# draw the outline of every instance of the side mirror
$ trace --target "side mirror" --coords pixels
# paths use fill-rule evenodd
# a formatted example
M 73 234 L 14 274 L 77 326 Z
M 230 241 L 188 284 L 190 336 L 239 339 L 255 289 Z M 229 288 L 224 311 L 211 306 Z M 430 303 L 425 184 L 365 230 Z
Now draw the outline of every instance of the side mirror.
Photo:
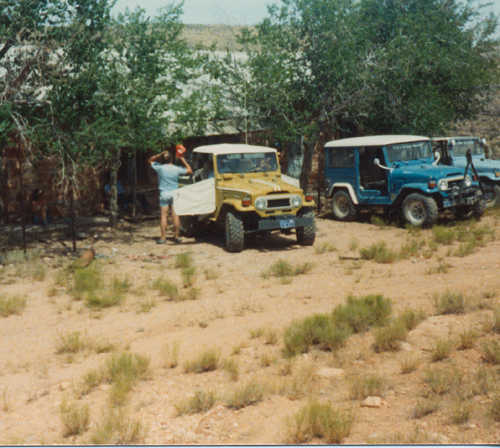
M 375 166 L 379 167 L 380 168 L 385 170 L 392 171 L 392 168 L 387 167 L 381 164 L 380 160 L 378 158 L 374 158 L 373 162 Z
M 435 162 L 434 160 L 433 165 L 437 165 L 439 162 L 441 158 L 441 155 L 439 151 L 435 151 L 434 154 Z

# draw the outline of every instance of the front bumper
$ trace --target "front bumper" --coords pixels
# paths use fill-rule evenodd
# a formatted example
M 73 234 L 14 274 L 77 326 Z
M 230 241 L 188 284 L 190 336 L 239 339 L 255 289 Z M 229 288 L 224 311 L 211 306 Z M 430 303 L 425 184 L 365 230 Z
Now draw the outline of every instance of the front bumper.
M 284 230 L 301 227 L 309 226 L 314 224 L 314 217 L 306 217 L 291 215 L 281 215 L 276 217 L 260 219 L 258 222 L 258 227 L 255 231 Z
M 481 190 L 475 187 L 468 187 L 470 188 L 465 188 L 461 191 L 458 189 L 451 190 L 448 194 L 448 197 L 443 198 L 443 207 L 445 208 L 461 206 L 472 206 L 477 202 L 482 199 L 482 194 Z

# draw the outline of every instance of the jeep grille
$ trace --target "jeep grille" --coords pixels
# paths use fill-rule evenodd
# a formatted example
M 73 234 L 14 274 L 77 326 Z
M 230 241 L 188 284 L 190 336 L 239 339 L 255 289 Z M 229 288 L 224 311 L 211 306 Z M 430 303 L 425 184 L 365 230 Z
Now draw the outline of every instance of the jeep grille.
M 279 208 L 284 207 L 289 208 L 290 206 L 290 199 L 291 198 L 287 197 L 285 198 L 275 199 L 271 199 L 267 200 L 267 208 Z

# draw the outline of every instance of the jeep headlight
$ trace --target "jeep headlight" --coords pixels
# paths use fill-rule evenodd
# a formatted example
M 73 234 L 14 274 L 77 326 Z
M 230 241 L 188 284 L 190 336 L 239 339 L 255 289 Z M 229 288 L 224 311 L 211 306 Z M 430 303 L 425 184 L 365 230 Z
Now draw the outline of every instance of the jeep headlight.
M 264 210 L 266 207 L 267 203 L 265 199 L 261 197 L 256 199 L 254 205 L 257 210 Z
M 297 208 L 301 206 L 302 204 L 302 199 L 301 197 L 297 195 L 293 195 L 290 200 L 290 201 L 292 208 Z
M 448 188 L 448 183 L 446 179 L 440 179 L 438 182 L 438 188 L 442 191 L 446 191 Z
M 464 179 L 464 184 L 466 187 L 470 187 L 472 184 L 472 178 L 467 174 Z

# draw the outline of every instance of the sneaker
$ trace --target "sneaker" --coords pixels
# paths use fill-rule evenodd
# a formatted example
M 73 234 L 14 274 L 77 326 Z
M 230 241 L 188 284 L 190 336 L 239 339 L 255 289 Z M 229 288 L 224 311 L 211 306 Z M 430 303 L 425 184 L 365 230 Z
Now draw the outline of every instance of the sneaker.
M 173 241 L 175 244 L 180 244 L 182 242 L 180 238 L 176 237 L 175 238 L 174 236 Z
M 166 242 L 166 240 L 165 239 L 161 239 L 161 238 L 155 241 L 157 242 L 155 243 L 160 244 L 165 244 Z

